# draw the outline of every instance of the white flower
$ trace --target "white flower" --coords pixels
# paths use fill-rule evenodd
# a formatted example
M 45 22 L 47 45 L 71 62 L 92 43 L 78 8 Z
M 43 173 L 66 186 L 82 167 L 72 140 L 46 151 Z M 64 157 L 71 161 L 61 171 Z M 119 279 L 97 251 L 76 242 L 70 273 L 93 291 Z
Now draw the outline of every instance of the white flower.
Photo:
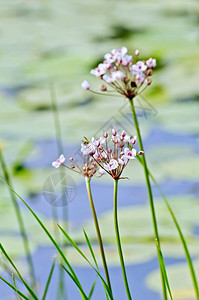
M 89 155 L 93 153 L 95 153 L 95 147 L 90 143 L 87 144 L 81 143 L 81 151 L 83 154 L 84 155 Z
M 116 169 L 118 167 L 118 163 L 117 160 L 113 159 L 110 159 L 109 163 L 108 164 L 104 164 L 105 169 L 108 171 L 110 171 Z
M 112 75 L 104 75 L 103 78 L 103 80 L 107 82 L 107 83 L 111 83 L 115 81 L 116 81 L 116 77 L 115 79 Z
M 134 74 L 139 74 L 143 72 L 147 69 L 147 67 L 143 61 L 139 61 L 135 64 L 131 66 L 133 67 L 130 68 L 131 73 Z
M 106 171 L 102 168 L 100 168 L 99 171 L 100 174 L 102 175 L 106 174 Z
M 124 155 L 123 155 L 120 160 L 120 164 L 122 165 L 126 165 L 128 161 L 128 158 Z M 119 163 L 119 160 L 118 161 Z M 122 162 L 124 163 L 121 163 Z
M 56 161 L 52 162 L 52 166 L 56 168 L 58 168 L 65 162 L 65 158 L 63 154 L 60 155 L 60 156 Z
M 133 60 L 131 55 L 125 55 L 122 59 L 122 65 L 127 66 L 130 62 L 134 61 Z
M 125 165 L 125 163 L 123 159 L 121 158 L 119 158 L 118 161 L 119 165 Z
M 153 68 L 156 67 L 156 59 L 149 58 L 146 62 L 146 64 L 149 68 Z
M 86 90 L 89 90 L 90 89 L 90 85 L 89 85 L 88 81 L 84 80 L 81 84 L 81 87 Z
M 126 54 L 128 50 L 126 47 L 122 47 L 122 48 L 117 50 L 115 49 L 114 49 L 111 51 L 112 55 L 116 57 L 116 59 L 121 60 Z
M 128 159 L 135 159 L 136 155 L 136 150 L 134 149 L 130 150 L 129 148 L 125 148 L 124 151 L 124 157 Z
M 100 156 L 98 152 L 96 151 L 93 156 L 93 157 L 96 161 L 101 158 L 100 157 Z
M 91 70 L 90 72 L 91 74 L 96 76 L 97 77 L 98 77 L 105 74 L 108 69 L 110 65 L 111 64 L 104 63 L 100 63 L 102 64 L 99 64 L 97 68 Z
M 136 75 L 136 79 L 138 80 L 139 85 L 140 85 L 144 82 L 145 78 L 146 77 L 142 74 L 144 73 L 141 73 Z
M 113 81 L 117 80 L 121 80 L 124 79 L 124 75 L 122 71 L 116 71 L 112 73 L 112 78 L 115 80 Z
M 109 53 L 108 53 L 104 55 L 104 57 L 106 61 L 106 62 L 111 64 L 111 63 L 115 62 L 116 58 L 115 56 Z
M 95 147 L 99 147 L 100 145 L 105 144 L 105 138 L 104 137 L 96 138 L 92 137 L 91 142 L 91 144 Z
M 128 143 L 135 144 L 136 140 L 136 136 L 132 137 L 128 135 L 124 136 L 124 140 L 123 138 L 124 143 Z
M 104 150 L 101 154 L 101 156 L 105 159 L 107 159 L 108 156 L 107 155 L 105 151 Z

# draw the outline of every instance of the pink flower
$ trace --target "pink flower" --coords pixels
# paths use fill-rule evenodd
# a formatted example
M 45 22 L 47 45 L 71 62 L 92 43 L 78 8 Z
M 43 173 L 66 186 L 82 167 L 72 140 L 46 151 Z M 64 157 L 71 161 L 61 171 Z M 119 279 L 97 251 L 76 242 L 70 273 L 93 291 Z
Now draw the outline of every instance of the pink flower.
M 141 73 L 136 75 L 136 79 L 138 80 L 139 85 L 140 85 L 144 82 L 145 78 L 146 77 L 142 74 L 144 73 Z
M 124 143 L 126 143 L 135 144 L 136 140 L 136 135 L 134 138 L 127 135 L 123 137 L 125 138 L 123 139 Z
M 107 74 L 103 75 L 103 80 L 107 82 L 107 83 L 111 83 L 117 80 L 116 79 L 116 78 L 111 75 L 105 75 Z
M 111 64 L 111 63 L 115 62 L 116 58 L 115 56 L 109 53 L 108 53 L 104 55 L 104 57 L 106 61 L 106 62 Z
M 109 163 L 108 164 L 104 164 L 105 169 L 108 171 L 110 171 L 116 169 L 118 167 L 118 163 L 117 160 L 113 159 L 110 159 Z
M 90 143 L 82 143 L 81 146 L 81 151 L 83 154 L 84 155 L 89 155 L 93 153 L 95 153 L 95 149 L 94 145 L 93 145 Z
M 98 77 L 105 74 L 108 69 L 110 66 L 111 65 L 106 63 L 103 63 L 99 64 L 97 68 L 91 70 L 90 72 L 91 74 L 96 76 L 97 77 Z
M 147 67 L 143 61 L 138 61 L 136 64 L 132 65 L 131 69 L 129 70 L 133 73 L 131 74 L 139 74 L 143 72 L 147 69 Z
M 149 68 L 153 68 L 156 67 L 156 59 L 149 58 L 146 62 L 146 64 Z
M 90 89 L 90 85 L 89 85 L 88 81 L 84 80 L 81 84 L 81 87 L 85 90 L 89 90 Z
M 91 144 L 95 147 L 99 147 L 100 145 L 105 144 L 105 138 L 104 137 L 96 138 L 92 137 L 91 142 Z
M 122 64 L 123 66 L 127 66 L 130 62 L 133 62 L 133 59 L 131 55 L 125 55 L 122 59 Z
M 124 79 L 124 75 L 123 72 L 119 71 L 114 72 L 112 74 L 112 78 L 115 80 L 113 81 L 117 80 L 121 80 Z
M 134 149 L 130 150 L 129 148 L 125 148 L 124 151 L 124 157 L 128 159 L 135 159 L 136 155 L 136 150 Z
M 60 156 L 56 161 L 52 162 L 52 166 L 56 168 L 58 168 L 65 162 L 65 158 L 63 154 L 60 155 Z
M 126 47 L 121 47 L 123 48 L 116 50 L 117 49 L 113 49 L 111 52 L 113 56 L 114 55 L 115 56 L 117 60 L 121 60 L 126 54 L 128 50 Z

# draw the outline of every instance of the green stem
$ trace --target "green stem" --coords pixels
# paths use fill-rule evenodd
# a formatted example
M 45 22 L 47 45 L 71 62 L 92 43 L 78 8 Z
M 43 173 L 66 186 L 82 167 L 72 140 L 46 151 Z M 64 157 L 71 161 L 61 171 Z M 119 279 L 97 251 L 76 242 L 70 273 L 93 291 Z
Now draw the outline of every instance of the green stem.
M 152 191 L 150 182 L 149 178 L 149 174 L 145 156 L 145 153 L 143 153 L 142 158 L 142 162 L 144 170 L 145 178 L 148 194 L 151 211 L 155 238 L 156 240 L 157 241 L 156 245 L 158 258 L 159 262 L 161 278 L 163 291 L 164 300 L 167 300 L 167 294 L 165 281 L 163 272 L 161 268 L 161 259 L 159 253 L 159 251 L 157 247 L 157 242 L 158 244 L 160 248 L 160 242 L 158 230 L 156 217 L 153 199 Z M 130 104 L 133 118 L 137 134 L 137 137 L 139 145 L 140 150 L 144 151 L 141 134 L 140 131 L 138 122 L 137 118 L 133 101 L 129 99 Z
M 50 83 L 50 88 L 51 104 L 53 115 L 54 120 L 54 124 L 56 139 L 58 155 L 59 156 L 63 151 L 62 135 L 60 121 L 59 116 L 59 112 L 57 103 L 57 99 L 54 85 Z M 64 271 L 62 267 L 60 265 L 59 272 L 59 285 L 57 293 L 57 300 L 61 299 L 63 297 L 67 298 L 67 296 L 65 292 L 64 277 Z M 59 234 L 56 226 L 58 218 L 57 213 L 56 207 L 52 207 L 52 211 L 55 229 L 55 237 Z M 68 219 L 68 211 L 67 206 L 62 205 L 62 217 L 63 223 L 67 221 Z M 60 168 L 60 181 L 61 179 L 61 170 Z M 63 190 L 64 192 L 64 188 L 63 186 Z
M 36 277 L 33 264 L 32 258 L 30 250 L 29 243 L 25 227 L 20 209 L 17 202 L 16 198 L 12 191 L 9 188 L 10 195 L 15 212 L 19 226 L 23 242 L 27 261 L 29 269 L 29 271 L 32 283 L 32 288 L 36 288 Z M 5 179 L 6 183 L 10 186 L 12 186 L 12 185 L 9 172 L 4 159 L 2 152 L 0 148 L 0 161 Z
M 120 238 L 118 222 L 117 207 L 117 196 L 118 184 L 118 180 L 114 180 L 114 223 L 115 229 L 116 239 L 118 250 L 122 271 L 125 287 L 128 299 L 128 300 L 132 300 L 129 287 L 126 273 L 124 260 L 123 256 L 121 243 Z
M 101 235 L 98 221 L 97 216 L 95 209 L 93 200 L 91 191 L 90 182 L 90 178 L 86 177 L 85 178 L 86 186 L 89 200 L 93 216 L 94 221 L 97 234 L 98 241 L 100 249 L 100 251 L 102 259 L 104 269 L 106 278 L 107 284 L 112 292 L 111 285 L 108 269 L 106 261 L 106 259 L 103 244 L 102 238 Z
M 191 256 L 189 252 L 188 247 L 181 229 L 179 224 L 169 204 L 160 187 L 151 173 L 149 172 L 150 177 L 157 187 L 168 209 L 174 222 L 177 229 L 183 246 L 185 253 L 187 261 L 190 271 L 193 284 L 196 296 L 196 299 L 199 300 L 199 291 L 197 278 L 192 262 Z

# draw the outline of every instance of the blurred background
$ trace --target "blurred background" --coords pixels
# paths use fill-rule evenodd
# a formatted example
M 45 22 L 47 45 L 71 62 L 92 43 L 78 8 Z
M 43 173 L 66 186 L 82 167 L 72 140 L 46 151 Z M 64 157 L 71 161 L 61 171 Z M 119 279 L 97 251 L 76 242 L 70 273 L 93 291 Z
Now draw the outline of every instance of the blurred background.
M 100 136 L 103 131 L 111 128 L 124 129 L 130 134 L 136 135 L 128 104 L 123 98 L 93 95 L 81 89 L 80 84 L 85 79 L 89 81 L 96 91 L 102 82 L 90 75 L 90 70 L 100 62 L 105 54 L 115 48 L 127 47 L 130 55 L 139 48 L 141 59 L 152 57 L 157 59 L 157 67 L 154 73 L 152 84 L 136 102 L 149 167 L 161 187 L 173 209 L 186 237 L 198 276 L 199 273 L 199 130 L 199 0 L 136 1 L 90 0 L 83 1 L 73 0 L 28 0 L 1 0 L 0 19 L 0 137 L 5 161 L 9 170 L 14 188 L 29 204 L 56 237 L 61 238 L 55 229 L 57 221 L 67 227 L 70 234 L 81 246 L 83 250 L 89 255 L 82 232 L 82 226 L 86 229 L 100 261 L 92 218 L 84 184 L 84 178 L 64 169 L 60 170 L 67 176 L 67 200 L 64 207 L 53 205 L 51 199 L 44 193 L 53 191 L 49 183 L 49 177 L 56 182 L 59 172 L 52 168 L 51 163 L 56 160 L 62 150 L 66 157 L 79 157 L 80 144 L 83 137 Z M 143 172 L 138 162 L 132 162 L 126 169 L 125 175 L 130 179 L 120 182 L 119 191 L 120 223 L 123 246 L 129 280 L 134 300 L 161 300 L 161 287 L 150 213 Z M 195 300 L 194 293 L 183 250 L 176 229 L 158 192 L 154 187 L 154 191 L 162 246 L 174 299 L 185 300 Z M 93 195 L 101 226 L 116 299 L 125 299 L 125 295 L 115 242 L 112 220 L 112 194 L 113 184 L 111 178 L 105 176 L 101 179 L 93 179 L 92 185 Z M 0 240 L 9 254 L 28 280 L 28 273 L 24 250 L 16 217 L 8 189 L 4 184 L 0 184 Z M 42 294 L 56 251 L 28 211 L 20 204 L 29 240 L 38 282 L 38 294 Z M 77 271 L 86 290 L 89 291 L 95 276 L 86 263 L 68 246 L 67 252 L 68 258 Z M 71 280 L 67 278 L 65 282 L 65 291 L 60 299 L 82 299 Z M 57 266 L 47 299 L 56 299 L 59 280 L 59 271 Z M 15 299 L 14 293 L 0 281 L 0 299 L 5 300 Z M 93 295 L 93 300 L 106 299 L 99 281 Z M 1 275 L 11 281 L 10 270 L 7 264 L 1 263 L 0 268 Z M 58 108 L 61 131 L 58 142 L 56 131 L 58 124 L 55 109 Z M 17 280 L 18 287 L 23 288 Z M 4 176 L 1 167 L 0 175 Z

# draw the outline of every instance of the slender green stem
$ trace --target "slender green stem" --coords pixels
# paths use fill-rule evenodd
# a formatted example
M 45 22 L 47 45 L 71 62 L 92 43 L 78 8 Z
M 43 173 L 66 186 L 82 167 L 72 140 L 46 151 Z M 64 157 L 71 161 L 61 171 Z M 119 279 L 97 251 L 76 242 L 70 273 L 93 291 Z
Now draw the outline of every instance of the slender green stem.
M 153 199 L 152 191 L 150 182 L 149 178 L 149 174 L 146 160 L 145 155 L 145 153 L 143 153 L 142 158 L 142 162 L 144 170 L 145 178 L 148 194 L 151 211 L 155 238 L 158 243 L 158 244 L 160 248 L 160 242 L 158 230 L 156 217 Z M 140 150 L 144 151 L 141 134 L 140 131 L 138 122 L 137 118 L 133 101 L 129 99 L 130 104 L 135 127 L 136 128 L 137 136 L 138 141 Z M 163 272 L 161 268 L 161 259 L 160 257 L 158 247 L 157 249 L 158 259 L 159 261 L 160 271 L 162 283 L 163 292 L 164 300 L 168 299 L 167 298 L 166 284 L 165 283 L 164 276 Z M 156 246 L 157 248 L 157 243 Z
M 51 105 L 53 114 L 55 131 L 57 147 L 58 155 L 59 156 L 63 151 L 62 135 L 60 121 L 59 116 L 59 112 L 57 104 L 57 100 L 56 95 L 55 88 L 53 84 L 51 84 L 50 87 Z M 64 271 L 62 267 L 60 265 L 59 272 L 59 287 L 57 293 L 57 300 L 61 299 L 63 295 L 66 300 L 67 297 L 64 286 Z M 59 234 L 56 226 L 58 218 L 57 213 L 56 207 L 52 206 L 52 211 L 55 229 L 55 234 L 57 235 Z M 67 207 L 63 203 L 62 210 L 62 219 L 65 223 L 68 219 L 68 211 Z M 60 181 L 61 179 L 61 173 L 62 171 L 60 169 Z M 63 186 L 63 190 L 64 192 L 64 188 Z
M 179 224 L 170 205 L 169 204 L 161 189 L 157 182 L 151 173 L 149 172 L 150 177 L 157 187 L 167 207 L 174 222 L 177 229 L 183 246 L 185 253 L 187 261 L 190 271 L 193 284 L 196 296 L 196 299 L 199 300 L 199 291 L 197 278 L 193 265 L 190 253 L 189 252 L 187 244 L 181 229 Z
M 25 227 L 21 212 L 19 206 L 18 206 L 16 198 L 13 192 L 9 189 L 10 195 L 15 212 L 19 226 L 24 246 L 24 248 L 28 265 L 29 269 L 30 276 L 31 278 L 31 282 L 32 288 L 36 288 L 36 277 L 32 259 L 29 243 L 28 238 Z M 7 184 L 10 186 L 12 186 L 12 185 L 9 172 L 4 159 L 3 154 L 1 148 L 0 151 L 0 161 L 5 179 Z
M 118 222 L 117 205 L 117 196 L 118 184 L 118 180 L 114 180 L 114 223 L 115 229 L 116 239 L 118 250 L 122 271 L 125 287 L 128 299 L 128 300 L 132 300 L 129 287 L 126 273 L 124 260 L 123 256 L 121 243 L 120 238 Z
M 92 196 L 90 184 L 90 178 L 86 177 L 85 178 L 86 186 L 89 200 L 92 212 L 95 225 L 97 234 L 98 241 L 100 249 L 100 251 L 102 259 L 104 269 L 106 278 L 107 284 L 112 292 L 111 285 L 108 269 L 105 255 L 102 238 L 101 235 L 99 225 L 95 208 Z

